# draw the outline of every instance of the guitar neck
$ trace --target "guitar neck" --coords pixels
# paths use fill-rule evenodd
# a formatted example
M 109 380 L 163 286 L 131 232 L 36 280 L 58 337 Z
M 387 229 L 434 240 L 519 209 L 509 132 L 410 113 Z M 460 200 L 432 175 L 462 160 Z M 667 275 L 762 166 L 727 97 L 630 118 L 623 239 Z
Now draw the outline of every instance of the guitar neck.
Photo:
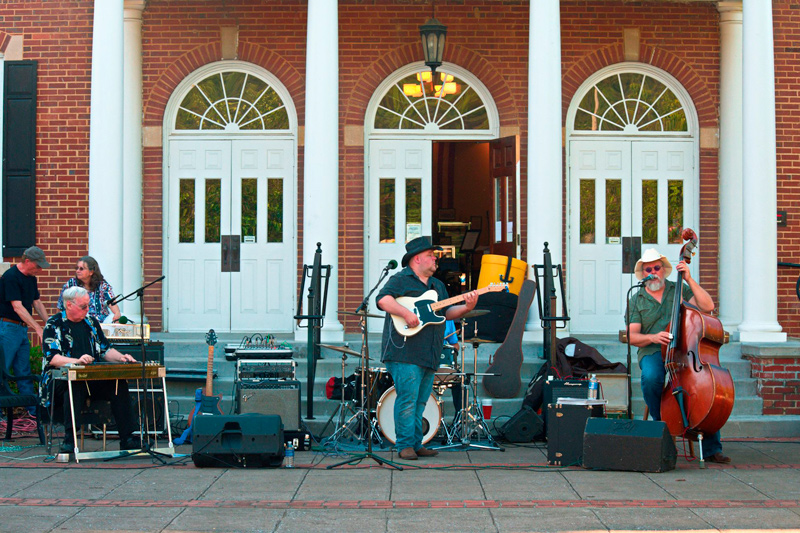
M 211 344 L 208 349 L 207 373 L 206 378 L 206 382 L 204 391 L 204 395 L 209 396 L 213 395 L 212 375 L 213 369 L 213 354 L 214 348 Z
M 464 295 L 459 295 L 447 299 L 432 303 L 429 307 L 434 311 L 438 310 L 464 301 Z M 493 289 L 490 287 L 486 287 L 475 290 L 479 296 L 488 292 Z

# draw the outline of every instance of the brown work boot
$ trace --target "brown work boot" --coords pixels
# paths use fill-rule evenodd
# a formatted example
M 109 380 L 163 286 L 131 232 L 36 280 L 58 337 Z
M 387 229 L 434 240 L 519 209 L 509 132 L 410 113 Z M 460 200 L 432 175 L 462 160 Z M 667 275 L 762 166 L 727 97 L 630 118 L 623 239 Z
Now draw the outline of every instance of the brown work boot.
M 411 446 L 400 451 L 398 455 L 401 459 L 408 460 L 417 460 L 418 456 Z
M 437 451 L 428 449 L 423 446 L 416 450 L 415 454 L 419 457 L 434 457 L 438 455 L 440 453 Z
M 727 464 L 731 462 L 731 458 L 725 455 L 721 452 L 717 452 L 711 456 L 705 457 L 705 461 L 716 463 Z

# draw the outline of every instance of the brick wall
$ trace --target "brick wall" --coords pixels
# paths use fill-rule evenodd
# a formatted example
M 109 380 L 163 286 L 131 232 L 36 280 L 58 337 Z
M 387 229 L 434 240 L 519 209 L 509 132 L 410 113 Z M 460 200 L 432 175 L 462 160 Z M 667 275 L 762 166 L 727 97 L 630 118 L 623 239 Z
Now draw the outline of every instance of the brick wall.
M 758 394 L 763 400 L 762 413 L 766 415 L 800 415 L 800 358 L 796 356 L 792 357 L 788 356 L 767 357 L 760 355 L 758 356 L 744 356 L 751 362 L 751 377 L 757 379 Z
M 23 59 L 38 61 L 38 95 L 36 154 L 36 243 L 45 250 L 49 261 L 53 266 L 38 277 L 42 299 L 48 312 L 53 312 L 63 283 L 73 276 L 76 261 L 87 253 L 88 209 L 89 127 L 91 43 L 93 0 L 76 0 L 61 2 L 24 0 L 0 3 L 0 49 L 5 50 L 12 36 L 20 35 L 24 38 Z M 16 262 L 20 259 L 5 257 L 4 261 Z
M 773 3 L 775 62 L 776 130 L 777 152 L 777 209 L 788 211 L 788 226 L 778 228 L 778 262 L 800 263 L 800 168 L 800 129 L 798 125 L 798 99 L 797 80 L 800 75 L 800 10 L 796 2 L 778 0 Z M 778 267 L 778 318 L 781 325 L 790 336 L 800 337 L 800 302 L 795 290 L 795 285 L 800 275 L 800 268 Z

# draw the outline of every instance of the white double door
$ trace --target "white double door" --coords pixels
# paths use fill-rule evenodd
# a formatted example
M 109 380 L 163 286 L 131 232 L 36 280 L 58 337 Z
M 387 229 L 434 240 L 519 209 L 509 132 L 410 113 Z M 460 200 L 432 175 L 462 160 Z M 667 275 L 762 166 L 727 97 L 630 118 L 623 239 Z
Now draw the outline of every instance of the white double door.
M 296 271 L 294 157 L 293 142 L 289 140 L 171 140 L 169 146 L 168 260 L 167 297 L 169 331 L 206 331 L 211 328 L 215 330 L 270 333 L 292 331 Z
M 571 333 L 615 333 L 624 327 L 625 299 L 628 289 L 636 281 L 631 273 L 623 274 L 622 237 L 641 237 L 641 251 L 654 247 L 674 264 L 683 243 L 680 237 L 681 229 L 689 227 L 697 230 L 697 183 L 693 141 L 596 141 L 572 140 L 570 144 L 570 162 L 568 288 Z M 697 269 L 696 262 L 692 264 L 693 275 Z M 675 272 L 669 277 L 675 280 Z

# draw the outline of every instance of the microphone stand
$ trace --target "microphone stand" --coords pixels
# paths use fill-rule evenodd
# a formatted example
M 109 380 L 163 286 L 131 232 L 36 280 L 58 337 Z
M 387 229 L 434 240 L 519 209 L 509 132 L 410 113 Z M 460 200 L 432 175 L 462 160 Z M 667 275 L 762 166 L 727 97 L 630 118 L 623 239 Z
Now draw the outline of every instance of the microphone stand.
M 631 349 L 630 326 L 630 296 L 631 292 L 634 288 L 638 288 L 641 290 L 645 285 L 646 281 L 642 281 L 628 288 L 626 296 L 626 334 L 627 356 L 627 385 L 628 389 L 627 400 L 627 413 L 628 419 L 632 419 L 632 373 L 631 366 L 632 362 Z M 639 295 L 638 290 L 635 297 L 638 301 Z
M 358 463 L 365 459 L 372 459 L 380 466 L 386 465 L 401 471 L 403 467 L 389 460 L 376 456 L 373 452 L 373 435 L 375 431 L 375 425 L 369 418 L 373 408 L 372 403 L 372 394 L 365 394 L 365 389 L 371 392 L 373 385 L 371 374 L 366 368 L 369 363 L 368 330 L 367 326 L 369 310 L 369 298 L 381 284 L 388 275 L 390 268 L 388 264 L 383 270 L 378 281 L 362 302 L 355 312 L 359 315 L 362 334 L 361 390 L 361 404 L 365 409 L 367 421 L 367 449 L 365 453 L 354 454 L 350 459 L 325 467 L 330 469 L 349 464 Z M 365 384 L 365 376 L 370 382 Z
M 127 457 L 143 453 L 157 460 L 162 464 L 167 464 L 163 457 L 169 457 L 169 455 L 152 449 L 147 431 L 148 423 L 147 419 L 148 415 L 146 373 L 146 352 L 144 334 L 144 292 L 148 287 L 165 279 L 165 276 L 161 276 L 130 293 L 124 296 L 118 296 L 114 298 L 109 302 L 109 306 L 129 299 L 135 295 L 140 300 L 140 311 L 141 321 L 139 325 L 140 332 L 141 366 L 141 376 L 143 391 L 142 413 L 139 418 L 140 442 L 141 446 L 139 450 L 131 450 L 128 454 L 124 454 L 119 457 Z M 155 419 L 153 419 L 154 429 L 156 431 L 155 424 Z

